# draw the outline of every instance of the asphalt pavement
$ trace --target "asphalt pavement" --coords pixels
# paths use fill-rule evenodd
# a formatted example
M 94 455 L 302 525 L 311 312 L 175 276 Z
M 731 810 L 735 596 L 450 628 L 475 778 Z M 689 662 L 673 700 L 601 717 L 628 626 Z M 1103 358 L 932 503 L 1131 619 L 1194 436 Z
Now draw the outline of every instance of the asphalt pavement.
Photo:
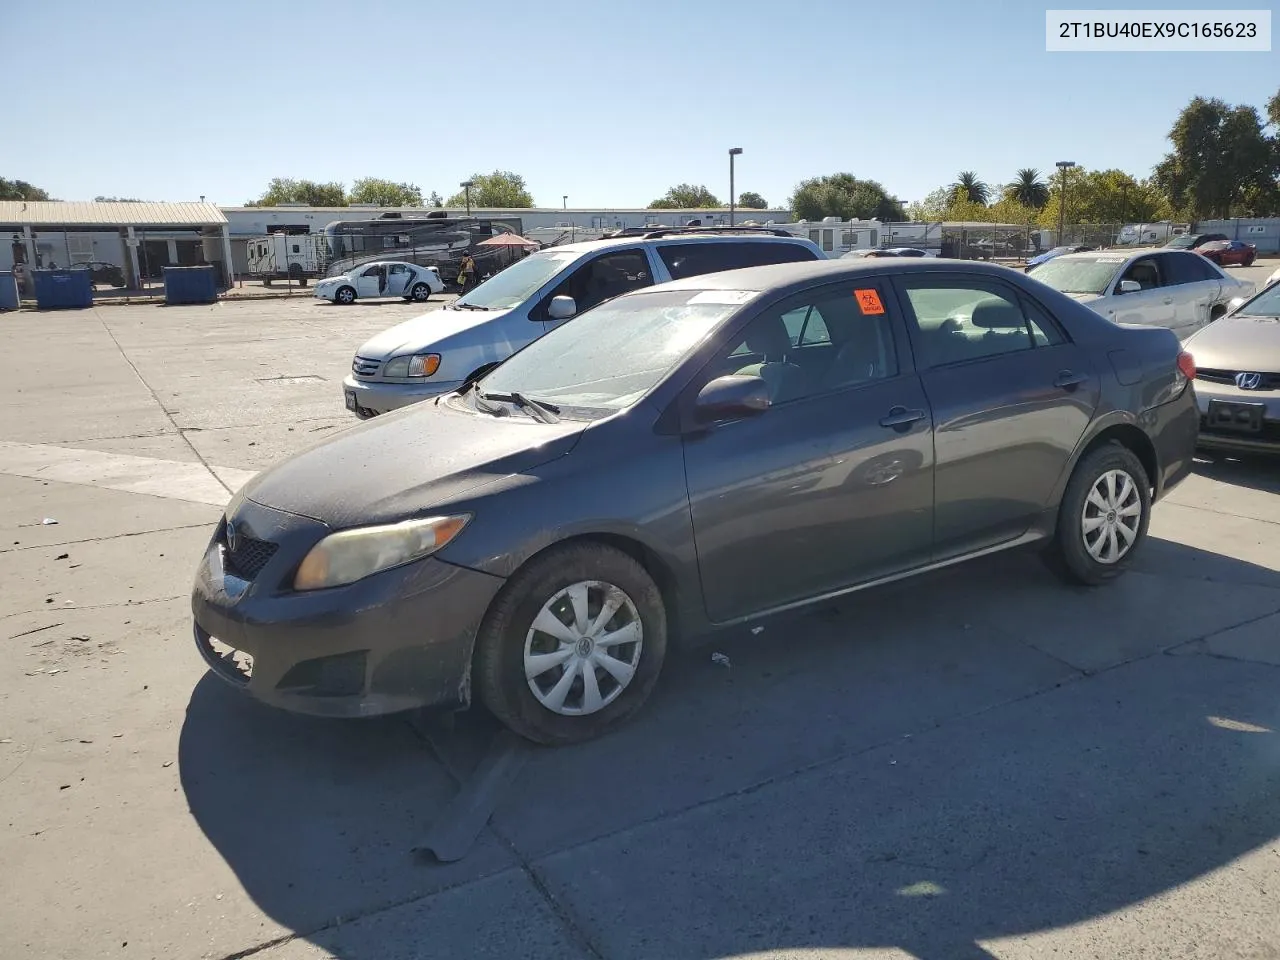
M 807 614 L 706 640 L 673 654 L 653 699 L 634 724 L 598 742 L 561 750 L 530 749 L 492 797 L 496 812 L 462 859 L 442 864 L 427 847 L 446 810 L 492 759 L 497 728 L 485 715 L 344 722 L 296 717 L 258 706 L 208 673 L 191 643 L 188 592 L 197 561 L 230 493 L 256 470 L 354 422 L 342 408 L 340 381 L 364 338 L 423 309 L 398 302 L 341 307 L 300 298 L 198 307 L 129 306 L 0 316 L 0 341 L 9 360 L 0 412 L 0 727 L 0 957 L 306 960 L 444 957 L 616 958 L 825 957 L 931 960 L 1280 957 L 1280 466 L 1266 461 L 1208 460 L 1154 512 L 1149 543 L 1128 576 L 1104 589 L 1065 588 L 1028 554 L 1004 555 L 857 595 Z

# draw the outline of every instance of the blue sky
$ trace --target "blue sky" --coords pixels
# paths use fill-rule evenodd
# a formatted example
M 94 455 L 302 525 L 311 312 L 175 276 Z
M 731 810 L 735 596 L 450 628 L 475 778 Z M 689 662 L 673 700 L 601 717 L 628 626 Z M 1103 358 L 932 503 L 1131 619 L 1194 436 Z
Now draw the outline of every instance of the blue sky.
M 1278 53 L 1046 54 L 1043 4 L 1005 1 L 872 3 L 832 0 L 579 0 L 436 2 L 429 0 L 220 0 L 218 4 L 49 0 L 10 0 L 0 20 L 8 87 L 0 145 L 0 176 L 30 180 L 66 200 L 102 194 L 237 204 L 259 195 L 272 175 L 344 181 L 367 175 L 410 181 L 448 196 L 469 173 L 503 168 L 523 174 L 538 205 L 553 206 L 642 206 L 678 182 L 703 183 L 727 199 L 727 148 L 742 146 L 736 185 L 781 205 L 802 178 L 841 171 L 881 181 L 892 194 L 911 202 L 970 168 L 990 183 L 1007 182 L 1021 166 L 1050 170 L 1059 159 L 1146 175 L 1169 147 L 1165 136 L 1179 110 L 1195 94 L 1261 106 L 1280 86 Z M 1205 7 L 1165 1 L 1152 9 Z

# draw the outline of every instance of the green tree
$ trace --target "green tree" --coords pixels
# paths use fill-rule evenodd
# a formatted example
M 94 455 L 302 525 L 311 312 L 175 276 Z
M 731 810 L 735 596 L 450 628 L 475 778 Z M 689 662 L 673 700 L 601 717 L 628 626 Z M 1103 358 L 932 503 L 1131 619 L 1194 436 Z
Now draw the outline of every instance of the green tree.
M 409 183 L 397 183 L 389 180 L 377 178 L 361 178 L 353 182 L 349 196 L 349 203 L 375 204 L 379 206 L 423 207 L 423 198 L 421 190 L 417 185 Z
M 946 210 L 953 197 L 953 191 L 947 187 L 940 187 L 926 195 L 923 200 L 914 202 L 907 206 L 906 215 L 909 220 L 920 222 L 935 222 L 945 219 Z
M 953 190 L 962 190 L 968 201 L 979 204 L 986 204 L 990 197 L 990 188 L 986 183 L 980 180 L 974 171 L 962 171 L 959 175 L 957 181 L 951 185 Z
M 879 182 L 860 179 L 849 173 L 837 173 L 832 175 L 807 179 L 798 184 L 789 204 L 794 216 L 802 220 L 819 220 L 829 216 L 838 217 L 842 220 L 859 219 L 877 219 L 883 221 L 902 221 L 905 217 L 901 202 L 890 196 Z
M 768 209 L 768 202 L 758 193 L 748 191 L 738 194 L 737 206 L 748 209 Z
M 669 189 L 665 195 L 651 202 L 648 207 L 652 209 L 700 209 L 719 208 L 724 206 L 706 186 L 681 183 Z
M 444 205 L 443 200 L 439 193 L 433 190 L 430 195 L 427 202 L 430 207 L 440 208 Z
M 1039 170 L 1032 168 L 1024 168 L 1017 171 L 1015 181 L 1007 186 L 1003 190 L 1004 199 L 1010 199 L 1025 207 L 1040 209 L 1049 201 L 1050 189 L 1041 178 Z
M 341 207 L 349 205 L 343 184 L 337 182 L 319 183 L 311 181 L 288 178 L 273 178 L 262 196 L 255 201 L 249 201 L 246 206 L 274 206 L 284 203 L 297 203 L 319 207 Z
M 22 180 L 10 180 L 0 177 L 0 200 L 48 201 L 53 199 L 46 191 Z
M 469 179 L 473 184 L 470 194 L 470 203 L 472 207 L 487 208 L 528 208 L 534 206 L 533 199 L 526 186 L 524 178 L 512 172 L 496 170 L 489 174 L 473 174 Z M 463 207 L 466 203 L 466 191 L 462 190 L 450 197 L 446 204 L 451 207 Z
M 1077 169 L 1068 172 L 1067 185 L 1066 222 L 1108 224 L 1152 222 L 1172 218 L 1175 213 L 1164 193 L 1152 181 L 1141 181 L 1120 170 L 1082 171 Z M 1038 220 L 1042 227 L 1052 228 L 1057 226 L 1062 192 L 1061 177 L 1055 177 L 1051 189 L 1050 199 L 1039 212 Z
M 1168 135 L 1174 149 L 1155 167 L 1153 180 L 1175 206 L 1193 220 L 1247 214 L 1264 215 L 1280 212 L 1280 192 L 1275 181 L 1280 170 L 1280 136 L 1268 137 L 1257 109 L 1249 105 L 1232 106 L 1219 99 L 1195 98 L 1182 110 Z M 1280 93 L 1266 104 L 1269 122 L 1280 120 Z

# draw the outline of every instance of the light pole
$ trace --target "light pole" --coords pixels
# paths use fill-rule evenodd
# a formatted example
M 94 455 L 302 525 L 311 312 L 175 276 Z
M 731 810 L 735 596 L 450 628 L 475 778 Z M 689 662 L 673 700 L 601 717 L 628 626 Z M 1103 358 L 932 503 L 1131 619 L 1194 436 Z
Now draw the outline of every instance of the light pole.
M 471 213 L 471 207 L 470 192 L 475 183 L 472 179 L 458 184 L 465 190 L 467 216 L 470 217 Z
M 1067 189 L 1067 171 L 1077 165 L 1072 161 L 1059 161 L 1055 164 L 1061 172 L 1059 224 L 1057 243 L 1062 246 L 1064 242 L 1065 216 Z
M 567 212 L 567 194 L 562 196 L 563 205 L 563 209 Z
M 729 225 L 733 226 L 735 222 L 736 197 L 734 181 L 734 165 L 735 157 L 743 153 L 742 147 L 733 147 L 728 150 L 729 156 L 730 202 Z

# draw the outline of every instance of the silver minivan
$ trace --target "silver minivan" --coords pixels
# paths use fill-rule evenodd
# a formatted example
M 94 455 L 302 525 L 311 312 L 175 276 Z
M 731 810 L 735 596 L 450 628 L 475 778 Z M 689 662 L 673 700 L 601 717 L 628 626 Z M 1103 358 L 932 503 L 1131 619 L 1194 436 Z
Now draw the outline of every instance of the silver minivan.
M 616 295 L 657 283 L 738 268 L 827 258 L 813 242 L 780 231 L 693 233 L 677 230 L 637 231 L 631 235 L 553 247 L 519 260 L 446 307 L 406 321 L 375 336 L 359 348 L 343 385 L 345 407 L 363 419 L 457 389 L 475 374 L 499 362 L 563 322 Z

